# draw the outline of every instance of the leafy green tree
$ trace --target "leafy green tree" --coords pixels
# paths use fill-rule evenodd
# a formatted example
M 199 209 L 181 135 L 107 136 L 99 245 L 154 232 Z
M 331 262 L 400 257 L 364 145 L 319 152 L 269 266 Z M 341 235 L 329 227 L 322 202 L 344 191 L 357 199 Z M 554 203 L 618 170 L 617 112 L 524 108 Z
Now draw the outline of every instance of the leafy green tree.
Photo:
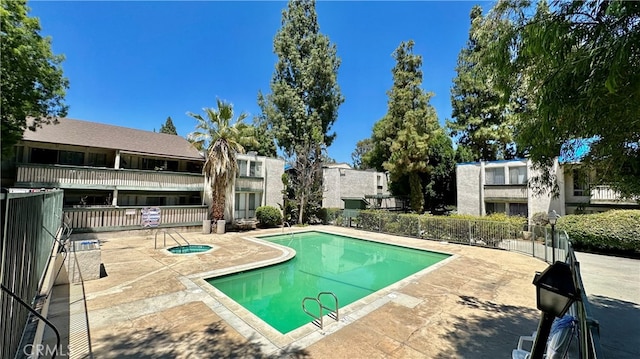
M 503 1 L 498 3 L 488 16 L 498 27 L 485 29 L 482 36 L 489 37 L 498 29 L 505 32 L 484 51 L 483 61 L 496 67 L 498 76 L 496 80 L 508 98 L 521 89 L 531 95 L 529 109 L 518 116 L 516 124 L 516 141 L 519 147 L 525 150 L 535 165 L 543 169 L 549 169 L 558 155 L 570 160 L 582 160 L 583 166 L 595 169 L 595 181 L 610 183 L 624 194 L 640 194 L 640 79 L 640 2 L 619 0 L 605 1 L 553 1 L 550 6 L 543 2 L 539 3 L 534 12 L 529 1 Z M 549 171 L 543 171 L 546 175 L 539 179 L 547 187 L 556 181 Z
M 282 13 L 282 25 L 274 39 L 274 51 L 278 57 L 271 83 L 271 93 L 266 95 L 259 93 L 258 102 L 279 146 L 290 160 L 294 174 L 290 179 L 290 185 L 294 187 L 299 210 L 298 222 L 302 222 L 305 209 L 319 207 L 322 196 L 322 174 L 321 167 L 323 151 L 333 142 L 336 134 L 329 131 L 336 120 L 339 106 L 344 101 L 337 82 L 337 72 L 340 64 L 335 45 L 331 44 L 328 37 L 320 33 L 315 7 L 315 1 L 311 0 L 291 1 Z
M 22 137 L 27 128 L 33 131 L 45 124 L 57 124 L 57 118 L 66 116 L 68 107 L 64 102 L 68 81 L 63 75 L 61 64 L 64 59 L 63 55 L 54 55 L 51 49 L 51 38 L 39 35 L 41 29 L 39 19 L 27 16 L 29 10 L 25 0 L 2 1 L 0 12 L 0 65 L 2 76 L 0 76 L 1 114 L 1 150 L 3 156 L 12 153 L 13 147 Z
M 434 170 L 437 166 L 449 166 L 450 172 L 453 159 L 453 151 L 450 141 L 439 124 L 435 110 L 429 103 L 432 94 L 423 92 L 422 86 L 421 56 L 413 54 L 414 41 L 402 42 L 393 54 L 396 64 L 393 69 L 393 86 L 388 92 L 388 113 L 374 125 L 372 138 L 374 145 L 374 149 L 365 155 L 365 161 L 377 168 L 389 171 L 392 192 L 397 195 L 410 195 L 412 211 L 422 212 L 426 202 L 431 207 L 436 205 L 437 200 L 434 196 L 435 181 Z M 446 151 L 442 147 L 447 142 L 450 150 Z M 451 160 L 445 161 L 442 157 L 445 153 Z
M 476 161 L 470 149 L 463 145 L 459 144 L 455 150 L 455 158 L 454 158 L 456 163 L 472 162 Z
M 177 131 L 175 126 L 174 125 L 172 120 L 171 117 L 168 117 L 165 122 L 165 123 L 161 125 L 161 127 L 159 131 L 161 133 L 177 135 Z
M 277 150 L 272 131 L 268 128 L 267 123 L 258 117 L 254 117 L 253 124 L 243 128 L 243 137 L 250 139 L 252 141 L 241 143 L 247 152 L 254 151 L 262 156 L 273 157 L 277 157 Z
M 236 158 L 236 153 L 244 153 L 244 149 L 241 143 L 251 142 L 251 138 L 243 137 L 243 131 L 246 126 L 243 122 L 247 115 L 243 112 L 234 120 L 234 113 L 232 104 L 217 99 L 217 109 L 211 108 L 204 108 L 204 116 L 190 112 L 186 113 L 197 121 L 195 130 L 188 135 L 188 139 L 197 149 L 206 150 L 206 160 L 203 171 L 207 177 L 211 187 L 212 196 L 211 215 L 213 220 L 224 219 L 226 198 L 232 193 L 232 188 L 238 168 Z
M 482 27 L 491 26 L 485 23 L 480 6 L 474 6 L 471 11 L 470 16 L 471 23 L 467 45 L 460 51 L 456 68 L 457 75 L 454 79 L 451 91 L 452 113 L 453 120 L 446 122 L 452 136 L 457 139 L 458 144 L 463 146 L 471 152 L 474 161 L 485 160 L 511 159 L 517 155 L 513 141 L 513 130 L 512 121 L 501 94 L 492 80 L 493 74 L 493 67 L 480 63 L 480 56 L 486 45 L 486 41 L 495 40 L 488 37 L 478 37 Z
M 353 168 L 356 169 L 363 170 L 373 168 L 373 166 L 370 167 L 368 163 L 364 159 L 367 154 L 372 151 L 374 146 L 373 139 L 367 138 L 357 142 L 355 150 L 351 154 Z

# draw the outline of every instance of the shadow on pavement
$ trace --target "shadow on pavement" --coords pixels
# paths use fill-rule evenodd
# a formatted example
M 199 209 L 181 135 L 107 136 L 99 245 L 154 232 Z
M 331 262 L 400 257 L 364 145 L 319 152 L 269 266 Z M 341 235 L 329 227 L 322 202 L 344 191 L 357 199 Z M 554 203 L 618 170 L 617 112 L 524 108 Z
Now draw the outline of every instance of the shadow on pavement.
M 110 335 L 102 338 L 101 343 L 107 343 L 94 350 L 95 358 L 157 358 L 161 359 L 178 358 L 269 358 L 272 357 L 263 353 L 255 338 L 241 339 L 230 338 L 222 322 L 217 322 L 206 326 L 201 332 L 181 334 L 177 336 L 165 331 L 153 328 L 137 331 L 128 335 Z M 304 350 L 293 347 L 284 349 L 280 356 L 291 358 L 308 358 L 309 354 Z
M 598 295 L 590 295 L 589 300 L 593 317 L 600 323 L 600 340 L 605 358 L 628 359 L 640 358 L 640 305 L 634 303 Z
M 536 309 L 501 304 L 479 299 L 469 296 L 459 296 L 458 304 L 485 311 L 486 315 L 472 315 L 456 316 L 456 322 L 448 333 L 449 341 L 454 347 L 455 353 L 446 353 L 435 358 L 446 359 L 453 357 L 470 358 L 485 358 L 489 359 L 498 358 L 509 358 L 513 349 L 517 346 L 519 335 L 529 335 L 536 329 L 539 318 L 539 313 Z

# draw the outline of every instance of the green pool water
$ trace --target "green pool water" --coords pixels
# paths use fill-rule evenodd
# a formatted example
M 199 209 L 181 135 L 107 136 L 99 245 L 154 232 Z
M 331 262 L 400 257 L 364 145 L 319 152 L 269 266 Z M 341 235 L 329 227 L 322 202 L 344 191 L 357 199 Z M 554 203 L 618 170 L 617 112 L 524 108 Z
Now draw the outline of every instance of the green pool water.
M 320 232 L 305 232 L 260 238 L 296 249 L 296 257 L 281 264 L 206 280 L 212 285 L 280 332 L 285 334 L 314 320 L 302 311 L 301 303 L 304 297 L 316 297 L 320 291 L 329 291 L 336 293 L 341 308 L 436 263 L 450 256 L 445 254 L 401 247 Z M 323 304 L 333 308 L 332 298 L 326 295 L 326 303 L 323 296 Z M 317 315 L 320 310 L 312 302 L 307 308 Z
M 211 249 L 213 247 L 206 245 L 189 245 L 185 246 L 179 246 L 173 247 L 166 249 L 170 252 L 174 254 L 182 254 L 199 253 L 207 251 Z

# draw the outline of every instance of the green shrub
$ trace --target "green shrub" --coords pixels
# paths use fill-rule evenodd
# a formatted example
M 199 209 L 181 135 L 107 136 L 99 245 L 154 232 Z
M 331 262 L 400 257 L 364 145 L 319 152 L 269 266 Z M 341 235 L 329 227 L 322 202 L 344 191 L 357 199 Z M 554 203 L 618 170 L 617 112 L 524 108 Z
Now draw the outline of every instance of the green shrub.
M 261 206 L 256 209 L 256 217 L 263 227 L 274 227 L 282 224 L 282 215 L 279 209 L 271 206 Z
M 342 209 L 338 208 L 325 208 L 323 207 L 319 209 L 318 213 L 318 217 L 322 222 L 322 224 L 328 224 L 336 221 L 337 217 L 341 215 Z
M 571 215 L 563 216 L 558 220 L 556 228 L 567 232 L 575 249 L 600 252 L 620 254 L 628 254 L 634 256 L 640 255 L 640 210 L 612 210 L 606 212 L 595 214 Z

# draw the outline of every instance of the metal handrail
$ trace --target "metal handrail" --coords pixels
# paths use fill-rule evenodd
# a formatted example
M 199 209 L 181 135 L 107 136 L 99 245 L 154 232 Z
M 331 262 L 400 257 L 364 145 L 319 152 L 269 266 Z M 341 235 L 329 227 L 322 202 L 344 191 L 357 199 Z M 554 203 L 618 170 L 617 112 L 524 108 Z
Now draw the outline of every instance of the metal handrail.
M 329 313 L 330 317 L 332 313 L 335 313 L 335 317 L 333 317 L 334 320 L 339 321 L 339 302 L 337 297 L 333 292 L 327 291 L 323 291 L 318 294 L 317 298 L 321 305 L 323 309 L 329 309 Z M 335 301 L 335 309 L 333 309 L 323 305 L 320 299 L 322 295 L 332 295 Z
M 55 359 L 57 352 L 58 348 L 60 348 L 60 343 L 61 343 L 59 331 L 57 329 L 54 325 L 25 302 L 18 296 L 6 287 L 0 283 L 0 289 L 4 290 L 8 294 L 20 303 L 24 307 L 30 312 L 41 320 L 53 330 L 55 334 L 56 338 L 56 345 L 54 349 L 51 354 L 51 359 Z
M 567 258 L 566 260 L 570 266 L 573 277 L 574 284 L 580 293 L 581 300 L 576 302 L 577 308 L 577 315 L 579 324 L 579 346 L 581 357 L 590 358 L 604 358 L 601 348 L 600 341 L 599 322 L 592 317 L 590 305 L 588 299 L 580 273 L 580 264 L 576 257 L 572 246 L 568 244 Z
M 323 310 L 326 309 L 330 312 L 328 314 L 333 320 L 339 321 L 339 304 L 337 296 L 333 292 L 327 291 L 323 291 L 318 294 L 317 297 L 307 297 L 303 298 L 302 303 L 302 308 L 305 313 L 315 319 L 313 322 L 316 326 L 317 324 L 322 329 L 324 328 L 323 317 Z M 321 300 L 320 298 L 324 295 L 330 295 L 334 297 L 335 303 L 335 310 L 322 304 Z M 319 307 L 319 316 L 315 316 L 315 315 L 307 310 L 305 302 L 311 300 L 317 303 Z M 315 323 L 317 319 L 318 323 Z
M 314 318 L 313 324 L 318 325 L 322 330 L 323 328 L 323 313 L 322 315 L 323 310 L 323 306 L 317 298 L 311 297 L 304 297 L 302 301 L 302 308 L 305 313 L 310 316 Z M 311 300 L 315 302 L 319 305 L 319 312 L 320 310 L 319 316 L 316 316 L 312 313 L 307 310 L 306 307 L 305 303 L 307 300 Z M 317 319 L 318 323 L 315 323 Z
M 174 240 L 179 247 L 182 247 L 186 245 L 181 244 L 178 240 L 177 241 L 170 232 L 167 232 L 172 229 L 164 229 L 160 231 L 163 233 L 163 248 L 166 247 L 166 238 L 167 234 L 168 234 L 170 238 Z M 179 236 L 185 242 L 187 247 L 188 246 L 190 246 L 190 243 L 181 235 L 176 231 L 174 229 L 173 232 Z M 157 249 L 157 235 L 158 233 L 157 230 L 154 236 L 154 249 Z

